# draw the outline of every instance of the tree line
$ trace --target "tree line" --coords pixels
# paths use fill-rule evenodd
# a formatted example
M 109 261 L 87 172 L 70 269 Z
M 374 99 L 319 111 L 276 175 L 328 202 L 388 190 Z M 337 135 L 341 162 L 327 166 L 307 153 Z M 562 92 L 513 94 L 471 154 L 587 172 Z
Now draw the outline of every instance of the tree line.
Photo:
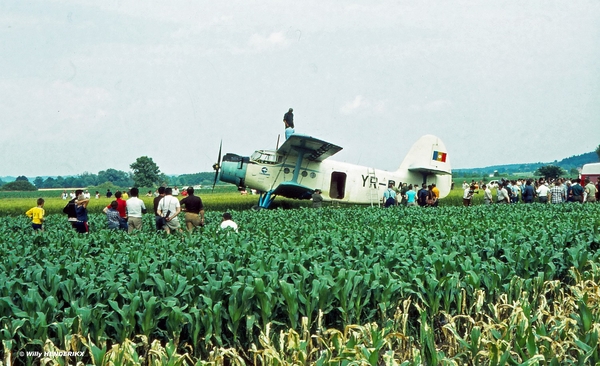
M 214 173 L 206 172 L 169 176 L 161 172 L 159 168 L 150 157 L 142 156 L 130 165 L 131 172 L 127 172 L 110 168 L 105 170 L 100 171 L 96 174 L 88 172 L 84 172 L 78 175 L 72 176 L 43 177 L 37 176 L 31 181 L 25 176 L 18 176 L 14 182 L 5 183 L 0 180 L 0 190 L 25 191 L 30 191 L 40 189 L 78 188 L 95 187 L 108 187 L 112 186 L 126 188 L 135 186 L 148 188 L 153 187 L 173 185 L 187 186 L 192 185 L 211 185 L 214 178 Z

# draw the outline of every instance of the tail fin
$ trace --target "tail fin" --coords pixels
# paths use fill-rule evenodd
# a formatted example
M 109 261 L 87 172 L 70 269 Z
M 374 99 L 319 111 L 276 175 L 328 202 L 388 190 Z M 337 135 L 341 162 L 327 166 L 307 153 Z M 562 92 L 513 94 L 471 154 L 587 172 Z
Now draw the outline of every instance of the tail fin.
M 431 135 L 424 135 L 414 143 L 409 152 L 401 164 L 398 170 L 400 172 L 408 171 L 414 173 L 421 173 L 428 183 L 435 183 L 440 191 L 440 196 L 445 197 L 451 189 L 452 175 L 449 154 L 443 142 L 438 137 Z
M 437 174 L 451 174 L 451 169 L 449 157 L 445 145 L 438 137 L 431 135 L 424 135 L 414 143 L 399 168 L 399 170 L 406 171 L 404 170 L 422 172 Z

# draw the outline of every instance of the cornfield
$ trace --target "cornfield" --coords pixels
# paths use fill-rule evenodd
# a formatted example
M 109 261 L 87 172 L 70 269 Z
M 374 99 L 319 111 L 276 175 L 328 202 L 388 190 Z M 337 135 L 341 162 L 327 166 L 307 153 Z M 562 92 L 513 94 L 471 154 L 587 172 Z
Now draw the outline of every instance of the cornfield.
M 104 215 L 90 214 L 90 235 L 75 234 L 62 215 L 49 215 L 45 232 L 34 234 L 25 217 L 4 217 L 0 224 L 0 339 L 2 364 L 181 365 L 259 364 L 264 365 L 593 365 L 600 364 L 597 339 L 600 332 L 600 264 L 598 260 L 600 205 L 533 205 L 421 208 L 341 208 L 244 211 L 232 212 L 240 233 L 218 230 L 220 212 L 207 212 L 207 226 L 192 234 L 165 235 L 153 231 L 153 215 L 144 216 L 145 229 L 132 235 L 105 229 Z

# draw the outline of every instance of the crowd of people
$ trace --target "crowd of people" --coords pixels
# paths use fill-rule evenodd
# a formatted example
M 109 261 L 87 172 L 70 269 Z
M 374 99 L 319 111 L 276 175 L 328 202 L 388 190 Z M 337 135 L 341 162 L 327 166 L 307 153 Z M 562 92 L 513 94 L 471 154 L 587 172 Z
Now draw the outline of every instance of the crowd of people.
M 501 203 L 512 204 L 520 202 L 527 203 L 535 202 L 556 204 L 569 202 L 590 203 L 599 201 L 600 190 L 598 184 L 586 179 L 582 182 L 579 178 L 573 179 L 560 178 L 549 180 L 542 178 L 538 179 L 501 180 L 496 183 L 472 182 L 464 182 L 462 187 L 463 191 L 463 206 L 471 206 L 475 195 L 482 193 L 484 204 Z M 388 207 L 401 205 L 406 206 L 437 207 L 439 202 L 440 193 L 435 184 L 414 184 L 401 183 L 397 188 L 394 181 L 389 181 L 387 189 L 383 192 L 382 203 L 384 207 Z M 494 199 L 492 188 L 496 190 Z
M 483 192 L 483 201 L 486 206 L 495 203 L 500 204 L 531 203 L 536 202 L 544 204 L 581 203 L 594 203 L 600 200 L 599 184 L 586 179 L 582 183 L 579 178 L 573 179 L 558 178 L 551 180 L 539 179 L 501 180 L 497 183 L 463 182 L 463 206 L 471 206 L 475 195 Z M 195 195 L 193 186 L 183 190 L 181 200 L 175 197 L 180 194 L 177 187 L 159 187 L 153 195 L 150 190 L 145 196 L 154 196 L 153 205 L 156 231 L 182 232 L 179 214 L 184 211 L 184 222 L 186 230 L 191 233 L 198 227 L 205 226 L 205 212 L 201 198 Z M 128 192 L 115 191 L 113 201 L 102 210 L 106 216 L 107 229 L 124 230 L 129 233 L 142 229 L 143 222 L 142 218 L 147 211 L 144 201 L 139 198 L 139 190 L 135 187 Z M 440 193 L 435 184 L 412 184 L 402 183 L 395 187 L 395 182 L 391 181 L 383 194 L 382 201 L 384 207 L 407 206 L 438 207 Z M 89 233 L 87 206 L 90 201 L 89 191 L 78 189 L 68 194 L 65 190 L 60 197 L 64 199 L 71 198 L 63 210 L 74 230 L 80 233 Z M 33 231 L 43 231 L 44 215 L 44 199 L 39 198 L 36 205 L 25 213 L 32 221 Z M 222 215 L 221 229 L 229 228 L 237 232 L 238 228 L 230 213 L 226 212 Z M 312 195 L 313 207 L 320 208 L 323 201 L 321 191 L 317 189 Z M 112 198 L 113 193 L 108 189 L 105 197 Z M 496 188 L 496 200 L 491 191 Z M 96 200 L 100 192 L 96 192 Z
M 479 182 L 463 183 L 463 206 L 471 206 L 474 195 L 479 193 L 483 189 L 483 196 L 484 204 L 488 205 L 493 203 L 504 204 L 513 204 L 521 202 L 526 203 L 532 203 L 536 202 L 544 204 L 548 203 L 555 204 L 560 204 L 569 202 L 582 203 L 593 203 L 599 200 L 599 191 L 598 182 L 595 183 L 586 178 L 582 183 L 580 178 L 572 179 L 559 178 L 548 180 L 541 178 L 540 179 L 514 180 L 507 180 L 503 179 L 494 184 Z M 492 188 L 496 188 L 496 198 L 495 201 L 492 192 Z
M 440 192 L 436 185 L 423 183 L 421 185 L 417 184 L 400 183 L 397 188 L 394 181 L 389 181 L 387 190 L 383 193 L 382 202 L 384 207 L 400 206 L 406 206 L 437 207 L 439 203 Z
M 182 194 L 183 198 L 179 200 L 176 196 L 180 194 L 177 187 L 159 187 L 154 195 L 149 191 L 147 196 L 154 196 L 153 203 L 156 231 L 164 231 L 168 234 L 174 232 L 182 232 L 179 216 L 180 212 L 184 212 L 184 223 L 187 231 L 191 233 L 198 227 L 202 227 L 205 223 L 204 208 L 201 198 L 194 194 L 194 187 L 188 187 Z M 127 192 L 115 191 L 113 200 L 103 209 L 106 219 L 106 228 L 116 230 L 123 230 L 131 233 L 137 230 L 142 230 L 143 224 L 143 215 L 147 213 L 145 202 L 139 198 L 139 188 L 133 187 Z M 79 233 L 89 233 L 88 216 L 87 207 L 90 201 L 89 192 L 79 189 L 67 194 L 65 190 L 61 196 L 63 199 L 70 198 L 63 210 L 67 216 L 67 220 L 75 231 Z M 31 218 L 34 231 L 43 230 L 43 225 L 45 213 L 44 208 L 44 201 L 41 197 L 37 202 L 37 206 L 27 211 L 26 215 Z M 225 212 L 222 216 L 220 228 L 224 230 L 229 229 L 237 232 L 238 228 L 229 212 Z M 109 189 L 106 194 L 106 198 L 113 198 L 113 194 Z M 97 199 L 100 193 L 96 192 Z

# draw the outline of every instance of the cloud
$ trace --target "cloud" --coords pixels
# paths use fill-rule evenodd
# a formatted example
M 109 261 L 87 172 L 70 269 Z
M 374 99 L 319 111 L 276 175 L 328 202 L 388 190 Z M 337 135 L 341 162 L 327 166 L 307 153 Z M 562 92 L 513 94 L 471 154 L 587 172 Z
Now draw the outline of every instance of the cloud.
M 453 103 L 447 100 L 440 99 L 434 101 L 425 103 L 420 105 L 414 104 L 410 106 L 410 110 L 414 112 L 436 112 L 445 110 L 453 108 Z
M 249 40 L 248 45 L 253 49 L 259 51 L 272 48 L 282 48 L 287 47 L 289 43 L 285 36 L 282 32 L 275 32 L 266 37 L 258 34 L 253 34 Z
M 377 113 L 383 113 L 385 110 L 385 101 L 377 100 L 370 100 L 365 98 L 361 95 L 357 95 L 353 100 L 346 103 L 340 108 L 340 113 L 344 115 L 348 115 L 364 111 L 367 111 Z

